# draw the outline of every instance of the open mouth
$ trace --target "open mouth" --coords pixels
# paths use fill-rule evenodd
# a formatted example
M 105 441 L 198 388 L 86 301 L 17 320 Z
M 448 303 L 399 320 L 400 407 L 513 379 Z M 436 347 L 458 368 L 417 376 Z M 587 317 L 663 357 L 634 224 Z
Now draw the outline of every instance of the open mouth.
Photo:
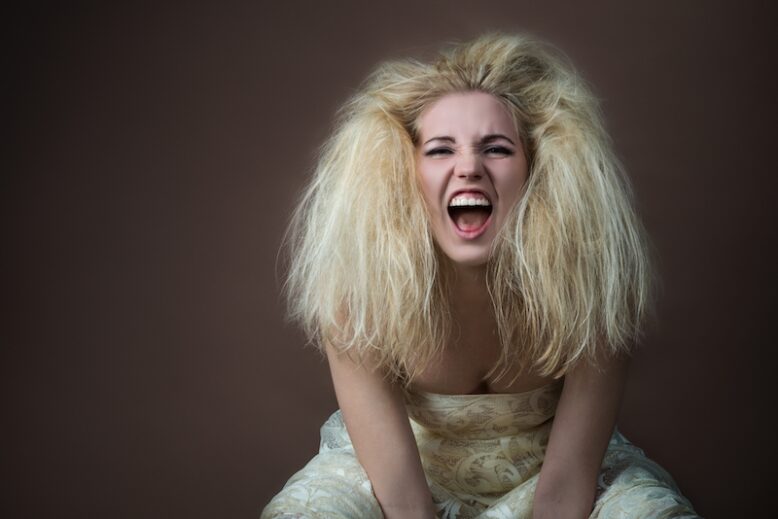
M 488 223 L 493 210 L 492 204 L 484 194 L 477 192 L 463 192 L 454 196 L 450 201 L 447 209 L 450 217 L 454 225 L 461 235 L 468 238 L 473 238 L 481 234 Z

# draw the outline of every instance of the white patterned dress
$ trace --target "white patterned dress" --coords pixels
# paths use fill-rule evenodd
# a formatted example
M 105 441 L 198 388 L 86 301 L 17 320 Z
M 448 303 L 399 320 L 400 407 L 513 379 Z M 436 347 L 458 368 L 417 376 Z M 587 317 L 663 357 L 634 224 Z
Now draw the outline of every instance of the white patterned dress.
M 440 519 L 531 519 L 533 497 L 561 389 L 560 381 L 532 391 L 512 394 L 448 395 L 406 392 L 406 404 L 426 475 Z M 320 452 L 304 468 L 294 475 L 263 511 L 261 519 L 292 518 L 321 519 L 379 519 L 383 517 L 364 469 L 359 465 L 339 410 L 322 426 Z M 669 474 L 616 431 L 611 438 L 601 468 L 592 519 L 631 519 L 698 518 L 688 500 L 683 497 Z

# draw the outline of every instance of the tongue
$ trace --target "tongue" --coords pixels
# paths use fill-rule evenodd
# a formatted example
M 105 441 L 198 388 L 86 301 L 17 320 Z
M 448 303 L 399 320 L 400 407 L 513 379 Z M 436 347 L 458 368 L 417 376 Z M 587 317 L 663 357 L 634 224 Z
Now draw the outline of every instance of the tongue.
M 482 227 L 486 221 L 489 215 L 487 211 L 476 209 L 470 209 L 466 210 L 459 210 L 455 216 L 454 214 L 454 223 L 461 231 L 473 231 Z

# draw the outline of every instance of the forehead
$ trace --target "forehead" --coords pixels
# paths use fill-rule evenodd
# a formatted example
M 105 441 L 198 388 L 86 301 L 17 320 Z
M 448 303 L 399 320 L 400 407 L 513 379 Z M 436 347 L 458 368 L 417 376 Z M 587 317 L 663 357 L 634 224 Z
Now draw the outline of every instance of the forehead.
M 424 110 L 419 118 L 418 129 L 423 142 L 427 139 L 443 135 L 452 137 L 456 139 L 467 139 L 490 134 L 500 133 L 512 138 L 517 137 L 515 123 L 508 108 L 496 97 L 486 92 L 470 92 L 454 93 L 443 96 Z

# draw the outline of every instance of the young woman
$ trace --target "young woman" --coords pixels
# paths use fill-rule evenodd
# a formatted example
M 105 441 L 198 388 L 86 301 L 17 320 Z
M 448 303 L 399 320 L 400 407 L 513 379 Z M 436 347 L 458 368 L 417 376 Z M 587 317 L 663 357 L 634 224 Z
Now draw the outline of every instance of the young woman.
M 690 504 L 679 492 L 669 475 L 614 430 L 626 372 L 628 350 L 638 337 L 650 300 L 650 268 L 642 228 L 632 208 L 628 185 L 614 157 L 593 96 L 565 60 L 551 48 L 525 37 L 490 35 L 448 50 L 431 64 L 411 60 L 382 64 L 344 109 L 291 225 L 288 287 L 292 312 L 327 355 L 340 408 L 322 428 L 321 452 L 289 481 L 263 512 L 262 517 L 359 518 L 536 518 L 697 517 Z

